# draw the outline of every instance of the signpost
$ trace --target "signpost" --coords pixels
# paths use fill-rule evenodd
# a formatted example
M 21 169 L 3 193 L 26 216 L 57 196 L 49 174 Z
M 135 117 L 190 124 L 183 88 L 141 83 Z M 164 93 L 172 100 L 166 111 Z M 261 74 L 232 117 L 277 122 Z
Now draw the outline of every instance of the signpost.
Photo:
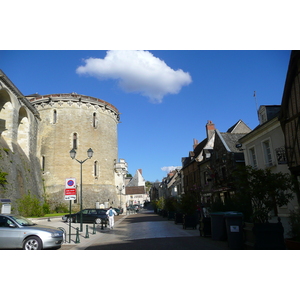
M 76 200 L 76 196 L 77 192 L 76 188 L 71 188 L 73 189 L 65 189 L 65 200 Z
M 77 191 L 76 186 L 76 182 L 75 178 L 67 178 L 65 184 L 65 190 L 64 194 L 65 200 L 70 201 L 69 210 L 69 211 L 70 216 L 72 212 L 71 208 L 72 200 L 76 200 Z M 69 244 L 71 241 L 71 215 L 69 218 Z
M 65 184 L 65 200 L 76 200 L 77 191 L 76 186 L 76 179 L 74 178 L 67 178 Z

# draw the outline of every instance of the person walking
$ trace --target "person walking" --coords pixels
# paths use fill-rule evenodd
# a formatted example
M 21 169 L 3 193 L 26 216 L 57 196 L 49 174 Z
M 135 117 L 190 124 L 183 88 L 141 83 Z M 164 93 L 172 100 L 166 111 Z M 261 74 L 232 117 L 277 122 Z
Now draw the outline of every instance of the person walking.
M 114 225 L 114 215 L 117 215 L 116 211 L 112 208 L 112 205 L 109 210 L 105 213 L 108 215 L 109 219 L 109 228 L 112 229 L 113 229 Z

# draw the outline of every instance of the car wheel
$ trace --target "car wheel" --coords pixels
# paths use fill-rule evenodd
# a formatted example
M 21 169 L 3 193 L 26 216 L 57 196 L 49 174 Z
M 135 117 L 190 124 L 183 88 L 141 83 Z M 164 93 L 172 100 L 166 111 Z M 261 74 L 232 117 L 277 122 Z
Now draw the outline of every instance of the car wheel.
M 97 218 L 95 221 L 96 224 L 101 224 L 101 218 Z
M 71 222 L 71 223 L 75 221 L 70 217 L 68 217 L 66 221 L 67 223 Z
M 23 250 L 41 250 L 42 248 L 42 242 L 40 238 L 38 237 L 30 237 L 26 239 L 25 240 L 23 246 Z

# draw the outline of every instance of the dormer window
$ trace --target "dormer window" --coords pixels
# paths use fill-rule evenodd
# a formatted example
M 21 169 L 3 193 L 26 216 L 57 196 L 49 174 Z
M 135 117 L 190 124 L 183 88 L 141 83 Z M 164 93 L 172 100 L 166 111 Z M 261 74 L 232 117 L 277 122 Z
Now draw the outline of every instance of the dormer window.
M 259 111 L 259 119 L 260 125 L 266 122 L 267 120 L 266 108 L 265 107 L 261 107 Z

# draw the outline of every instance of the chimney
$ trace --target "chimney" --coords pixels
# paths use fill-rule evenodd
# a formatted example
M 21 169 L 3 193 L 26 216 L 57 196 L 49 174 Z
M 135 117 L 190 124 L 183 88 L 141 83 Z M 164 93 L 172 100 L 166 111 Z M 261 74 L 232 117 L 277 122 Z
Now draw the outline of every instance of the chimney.
M 213 121 L 208 121 L 206 125 L 206 129 L 207 135 L 208 140 L 210 140 L 210 139 L 213 135 L 215 129 L 215 125 L 211 122 Z
M 197 139 L 194 138 L 193 141 L 193 149 L 195 149 L 199 143 Z
M 138 169 L 138 170 L 142 176 L 142 169 Z

